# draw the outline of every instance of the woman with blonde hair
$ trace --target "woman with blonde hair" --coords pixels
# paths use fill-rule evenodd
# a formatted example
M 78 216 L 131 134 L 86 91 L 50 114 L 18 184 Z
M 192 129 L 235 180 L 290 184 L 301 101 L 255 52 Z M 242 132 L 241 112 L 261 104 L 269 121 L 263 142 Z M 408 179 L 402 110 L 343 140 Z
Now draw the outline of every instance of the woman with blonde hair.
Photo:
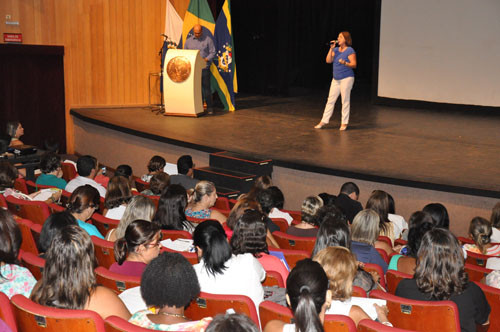
M 379 235 L 379 217 L 377 213 L 370 209 L 365 209 L 358 213 L 355 217 L 351 226 L 351 249 L 354 254 L 356 254 L 358 261 L 365 263 L 375 263 L 382 267 L 385 275 L 388 265 L 382 258 L 374 246 Z
M 213 219 L 218 221 L 222 224 L 226 222 L 227 217 L 217 210 L 211 209 L 215 204 L 218 197 L 216 191 L 215 185 L 211 182 L 207 181 L 200 181 L 195 187 L 192 201 L 188 205 L 185 212 L 186 216 L 201 219 Z
M 141 195 L 137 195 L 132 198 L 127 206 L 123 215 L 117 228 L 109 230 L 106 236 L 106 240 L 114 242 L 116 239 L 121 238 L 125 235 L 125 232 L 129 224 L 138 219 L 143 220 L 151 221 L 155 213 L 155 206 L 153 202 L 148 198 Z
M 329 280 L 329 288 L 332 294 L 332 304 L 325 314 L 336 314 L 349 316 L 353 319 L 356 325 L 363 319 L 371 319 L 363 309 L 358 305 L 352 304 L 351 299 L 353 287 L 353 282 L 357 272 L 358 264 L 355 255 L 349 249 L 342 247 L 327 247 L 319 252 L 313 259 L 322 265 Z M 390 325 L 387 319 L 387 307 L 375 305 L 378 321 L 386 325 Z M 365 303 L 364 305 L 368 306 L 372 303 Z
M 318 196 L 309 196 L 303 201 L 301 209 L 301 223 L 292 226 L 287 229 L 287 234 L 304 237 L 316 237 L 318 230 L 319 225 L 317 220 L 315 216 L 318 211 L 323 205 L 322 199 Z

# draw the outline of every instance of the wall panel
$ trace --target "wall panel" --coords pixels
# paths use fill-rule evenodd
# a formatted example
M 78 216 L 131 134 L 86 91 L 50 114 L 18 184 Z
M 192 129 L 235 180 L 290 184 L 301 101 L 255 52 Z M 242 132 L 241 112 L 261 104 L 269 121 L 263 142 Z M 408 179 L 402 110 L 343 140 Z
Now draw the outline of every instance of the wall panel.
M 47 45 L 60 45 L 65 46 L 64 67 L 66 107 L 67 139 L 68 151 L 73 151 L 73 123 L 68 110 L 75 106 L 135 105 L 143 105 L 148 103 L 148 73 L 160 71 L 160 60 L 158 52 L 162 44 L 161 34 L 164 28 L 165 0 L 1 0 L 0 5 L 0 37 L 5 32 L 22 32 L 24 44 Z M 170 0 L 182 18 L 190 0 Z M 11 15 L 11 21 L 20 21 L 20 26 L 6 25 L 4 21 L 7 14 Z

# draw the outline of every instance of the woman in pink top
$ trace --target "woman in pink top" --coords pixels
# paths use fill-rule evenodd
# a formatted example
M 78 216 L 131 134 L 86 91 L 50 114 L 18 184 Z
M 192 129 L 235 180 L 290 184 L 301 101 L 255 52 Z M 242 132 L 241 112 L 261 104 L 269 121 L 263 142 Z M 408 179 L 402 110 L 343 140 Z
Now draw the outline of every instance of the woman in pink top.
M 249 253 L 256 257 L 266 271 L 272 270 L 278 272 L 282 276 L 284 283 L 288 276 L 289 272 L 280 259 L 269 254 L 268 247 L 266 241 L 267 228 L 266 223 L 264 220 L 265 216 L 261 212 L 252 209 L 248 209 L 237 219 L 230 242 L 234 255 Z

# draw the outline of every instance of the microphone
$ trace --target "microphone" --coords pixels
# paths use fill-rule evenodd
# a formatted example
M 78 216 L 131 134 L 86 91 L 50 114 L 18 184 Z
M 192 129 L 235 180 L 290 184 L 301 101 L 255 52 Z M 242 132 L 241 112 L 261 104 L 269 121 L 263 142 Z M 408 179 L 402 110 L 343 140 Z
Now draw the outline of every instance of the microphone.
M 336 45 L 338 41 L 336 40 L 329 42 L 329 45 Z

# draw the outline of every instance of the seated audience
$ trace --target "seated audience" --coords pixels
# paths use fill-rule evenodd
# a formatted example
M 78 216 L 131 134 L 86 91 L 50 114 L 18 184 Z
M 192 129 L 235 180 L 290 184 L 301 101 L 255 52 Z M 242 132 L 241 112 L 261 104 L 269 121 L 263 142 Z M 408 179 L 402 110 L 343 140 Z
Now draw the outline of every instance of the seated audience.
M 305 259 L 298 262 L 294 269 L 291 271 L 286 283 L 287 301 L 292 311 L 294 316 L 292 324 L 288 324 L 282 321 L 276 320 L 271 321 L 264 327 L 264 332 L 290 332 L 294 331 L 301 332 L 320 332 L 324 331 L 323 326 L 326 310 L 331 304 L 331 291 L 328 289 L 329 283 L 327 276 L 320 264 L 310 259 Z
M 264 291 L 261 283 L 265 278 L 265 271 L 257 259 L 250 253 L 236 255 L 232 255 L 232 251 L 221 224 L 213 220 L 208 220 L 199 224 L 196 228 L 193 234 L 193 243 L 196 248 L 199 259 L 199 263 L 193 266 L 196 272 L 201 287 L 201 291 L 214 294 L 225 294 L 244 295 L 250 297 L 257 308 L 264 296 Z
M 94 254 L 94 247 L 89 235 L 76 225 L 71 225 L 56 234 L 46 254 L 46 262 L 41 281 L 37 285 L 30 296 L 33 301 L 42 305 L 65 309 L 80 309 L 96 311 L 104 319 L 113 315 L 126 319 L 130 319 L 130 313 L 115 292 L 105 287 L 97 285 L 94 270 L 96 266 L 96 260 Z
M 114 176 L 121 176 L 125 178 L 126 178 L 129 183 L 129 187 L 131 188 L 131 191 L 137 191 L 135 187 L 135 182 L 133 176 L 133 171 L 130 165 L 123 164 L 118 166 L 117 167 L 113 175 Z M 106 181 L 105 186 L 103 183 L 103 186 L 107 187 L 110 179 L 106 176 L 104 180 Z M 98 182 L 100 181 L 95 180 Z
M 118 239 L 114 245 L 114 254 L 116 262 L 111 265 L 109 270 L 116 273 L 133 276 L 141 276 L 147 265 L 155 258 L 159 255 L 161 244 L 161 232 L 158 226 L 146 220 L 134 220 L 126 229 L 124 237 Z
M 260 206 L 260 210 L 265 214 L 266 218 L 265 220 L 268 228 L 271 233 L 275 232 L 280 230 L 279 226 L 278 226 L 270 219 L 269 214 L 274 207 L 275 202 L 273 197 L 274 195 L 272 191 L 268 189 L 260 190 L 257 195 L 256 199 Z M 248 198 L 243 198 L 242 200 Z
M 37 200 L 36 196 L 40 194 L 40 191 L 27 195 L 21 192 L 14 188 L 16 179 L 18 178 L 19 173 L 16 167 L 7 161 L 0 161 L 0 193 L 5 197 L 12 196 L 18 199 L 29 200 Z M 57 202 L 61 195 L 61 191 L 53 193 L 45 202 L 46 204 Z
M 351 239 L 352 237 L 351 248 L 352 252 L 356 255 L 358 261 L 365 263 L 373 263 L 381 266 L 385 274 L 387 270 L 387 263 L 382 258 L 376 249 L 374 245 L 379 235 L 379 217 L 377 213 L 370 209 L 365 209 L 357 214 L 351 226 Z
M 358 264 L 354 254 L 344 247 L 329 247 L 320 251 L 313 259 L 322 265 L 329 280 L 329 289 L 332 294 L 332 305 L 327 309 L 326 314 L 344 315 L 351 317 L 357 326 L 362 319 L 373 319 L 364 311 L 369 311 L 373 305 L 371 301 L 366 301 L 358 305 L 354 305 L 351 300 L 353 288 L 353 281 L 358 269 Z M 375 305 L 377 315 L 376 319 L 383 324 L 392 326 L 387 319 L 387 307 Z
M 290 226 L 294 218 L 287 212 L 280 211 L 284 208 L 284 196 L 281 190 L 277 186 L 273 186 L 265 189 L 271 193 L 272 203 L 271 209 L 267 216 L 270 218 L 280 218 L 285 219 Z
M 119 176 L 114 176 L 110 181 L 106 192 L 104 204 L 106 209 L 104 216 L 111 219 L 120 220 L 125 212 L 126 207 L 128 203 L 132 197 L 132 193 L 130 187 L 129 181 L 125 177 Z
M 475 283 L 468 281 L 468 275 L 464 268 L 464 258 L 459 242 L 447 229 L 435 228 L 426 233 L 423 237 L 417 257 L 417 264 L 413 279 L 404 279 L 397 285 L 396 295 L 402 297 L 415 300 L 432 301 L 449 300 L 457 303 L 461 330 L 471 332 L 476 331 L 476 325 L 485 325 L 481 327 L 486 331 L 489 323 L 490 307 L 482 290 Z
M 392 256 L 389 265 L 387 269 L 394 270 L 408 274 L 413 275 L 415 271 L 417 255 L 420 247 L 422 238 L 426 232 L 435 227 L 432 219 L 430 215 L 421 211 L 416 211 L 410 217 L 410 227 L 408 235 L 408 242 L 404 250 L 406 255 L 397 254 Z
M 402 230 L 402 234 L 405 230 L 407 233 L 408 229 L 408 224 L 405 220 L 404 217 L 396 214 L 396 208 L 394 199 L 392 195 L 388 194 L 389 205 L 388 214 L 388 218 L 390 222 L 395 224 L 398 228 Z
M 180 185 L 172 184 L 164 191 L 160 198 L 157 210 L 152 222 L 156 224 L 162 229 L 167 230 L 184 230 L 192 233 L 196 225 L 188 221 L 186 218 L 185 210 L 187 205 L 187 197 L 186 190 Z
M 183 186 L 187 190 L 195 188 L 199 181 L 199 180 L 193 178 L 194 174 L 193 170 L 194 164 L 191 155 L 182 155 L 177 161 L 177 166 L 178 174 L 172 175 L 170 178 L 170 184 L 178 184 Z
M 21 232 L 17 224 L 12 215 L 9 211 L 0 208 L 0 290 L 10 298 L 16 294 L 20 294 L 29 297 L 32 290 L 36 283 L 36 280 L 28 269 L 18 265 L 18 257 L 20 248 L 22 241 L 22 237 Z
M 251 200 L 256 200 L 258 195 L 260 191 L 267 189 L 273 185 L 272 180 L 270 176 L 264 175 L 265 176 L 260 176 L 256 178 L 252 186 L 252 187 L 248 193 L 240 195 L 238 198 L 238 200 L 245 198 Z
M 185 211 L 186 216 L 192 217 L 200 219 L 211 219 L 218 220 L 222 224 L 226 222 L 227 217 L 220 212 L 211 208 L 214 206 L 218 196 L 217 195 L 215 186 L 212 182 L 206 181 L 200 181 L 196 186 L 194 192 L 192 201 L 188 205 Z
M 155 213 L 155 206 L 153 202 L 148 198 L 140 195 L 137 195 L 132 197 L 128 204 L 122 217 L 117 227 L 117 228 L 110 229 L 106 235 L 106 240 L 114 242 L 116 239 L 121 238 L 125 235 L 125 231 L 129 224 L 136 220 L 144 220 L 151 221 Z
M 200 287 L 196 274 L 190 263 L 181 255 L 177 253 L 171 253 L 165 252 L 153 260 L 147 267 L 142 276 L 140 289 L 141 295 L 145 302 L 148 308 L 156 308 L 150 310 L 146 309 L 137 312 L 130 318 L 130 322 L 136 325 L 153 330 L 172 331 L 191 331 L 200 332 L 204 331 L 212 319 L 208 317 L 198 321 L 190 321 L 184 314 L 185 309 L 191 302 L 195 298 L 200 294 Z
M 39 256 L 45 259 L 45 254 L 48 250 L 52 241 L 56 234 L 69 225 L 78 225 L 76 220 L 68 211 L 64 211 L 51 214 L 46 220 L 43 225 L 39 238 L 38 243 Z
M 360 192 L 359 188 L 355 183 L 351 182 L 347 182 L 342 185 L 340 192 L 335 201 L 335 205 L 343 212 L 349 222 L 352 223 L 357 213 L 363 210 L 361 203 L 358 202 Z
M 67 184 L 67 182 L 62 178 L 63 172 L 61 166 L 62 162 L 61 157 L 56 154 L 52 152 L 48 152 L 43 154 L 40 161 L 40 169 L 42 173 L 38 177 L 36 180 L 36 185 L 42 185 L 53 186 L 64 190 Z
M 383 191 L 379 190 L 374 190 L 370 196 L 366 204 L 366 209 L 370 209 L 376 212 L 379 216 L 380 220 L 380 224 L 379 226 L 380 230 L 379 235 L 388 237 L 391 241 L 392 245 L 394 245 L 394 240 L 399 239 L 401 234 L 402 230 L 399 226 L 389 220 L 388 213 L 389 215 L 389 198 L 387 193 Z
M 70 197 L 67 208 L 67 211 L 72 214 L 72 216 L 76 218 L 78 226 L 85 230 L 90 236 L 95 236 L 104 239 L 103 235 L 98 230 L 94 225 L 85 222 L 90 219 L 94 212 L 99 209 L 100 196 L 98 191 L 92 186 L 87 184 L 79 187 L 74 191 Z
M 491 241 L 494 243 L 500 243 L 500 202 L 496 203 L 492 210 L 492 213 L 490 218 L 490 222 L 492 226 L 492 232 Z
M 471 220 L 469 228 L 469 237 L 474 240 L 475 244 L 465 244 L 464 248 L 468 251 L 485 255 L 494 256 L 500 256 L 500 244 L 493 245 L 490 240 L 492 233 L 492 228 L 491 223 L 487 220 L 481 217 L 476 217 Z
M 435 227 L 447 229 L 449 229 L 449 218 L 447 210 L 444 205 L 443 205 L 439 203 L 432 203 L 425 206 L 422 211 L 428 213 L 432 218 L 434 222 Z
M 311 257 L 315 257 L 322 250 L 329 247 L 343 247 L 350 250 L 351 246 L 351 240 L 350 231 L 345 218 L 341 213 L 339 209 L 334 206 L 323 206 L 318 212 L 318 214 L 324 214 L 324 220 L 322 221 L 318 232 L 316 242 Z M 379 288 L 377 283 L 381 277 L 377 273 L 364 271 L 361 267 L 358 267 L 353 284 L 364 289 L 367 292 Z M 339 212 L 336 214 L 329 214 L 323 211 L 331 210 Z
M 19 138 L 24 135 L 24 129 L 19 121 L 9 121 L 11 122 L 7 122 L 6 129 L 6 134 L 10 136 L 11 140 L 9 146 L 12 147 L 16 146 L 25 145 L 24 144 Z
M 323 205 L 321 198 L 317 196 L 311 196 L 306 198 L 302 204 L 301 211 L 301 223 L 289 227 L 286 233 L 291 235 L 305 237 L 316 237 L 318 230 L 319 225 L 318 220 L 314 217 L 318 211 Z
M 170 184 L 170 176 L 164 172 L 160 172 L 152 176 L 149 183 L 150 183 L 150 187 L 149 188 L 142 191 L 141 194 L 151 196 L 157 196 L 161 195 L 165 188 L 167 188 Z
M 102 170 L 99 170 L 98 167 L 97 159 L 89 155 L 85 155 L 78 158 L 77 163 L 77 170 L 78 176 L 71 180 L 66 186 L 65 190 L 71 193 L 77 188 L 84 185 L 89 185 L 95 188 L 99 193 L 101 197 L 105 197 L 106 193 L 106 189 L 101 185 L 93 180 L 97 175 L 102 174 Z
M 142 176 L 141 180 L 145 182 L 149 182 L 154 174 L 159 174 L 157 173 L 163 172 L 164 166 L 165 168 L 166 163 L 165 159 L 161 156 L 155 155 L 150 160 L 147 165 L 148 173 Z
M 260 330 L 252 320 L 247 316 L 243 314 L 233 313 L 228 313 L 224 314 L 219 314 L 213 318 L 212 322 L 208 326 L 204 332 L 227 332 L 231 331 L 252 332 L 259 332 Z
M 270 270 L 278 272 L 285 282 L 290 271 L 284 265 L 279 258 L 269 254 L 268 247 L 266 242 L 267 228 L 266 224 L 264 220 L 265 216 L 257 210 L 253 210 L 247 209 L 237 221 L 230 242 L 233 254 L 238 255 L 250 253 L 257 259 L 266 271 Z

